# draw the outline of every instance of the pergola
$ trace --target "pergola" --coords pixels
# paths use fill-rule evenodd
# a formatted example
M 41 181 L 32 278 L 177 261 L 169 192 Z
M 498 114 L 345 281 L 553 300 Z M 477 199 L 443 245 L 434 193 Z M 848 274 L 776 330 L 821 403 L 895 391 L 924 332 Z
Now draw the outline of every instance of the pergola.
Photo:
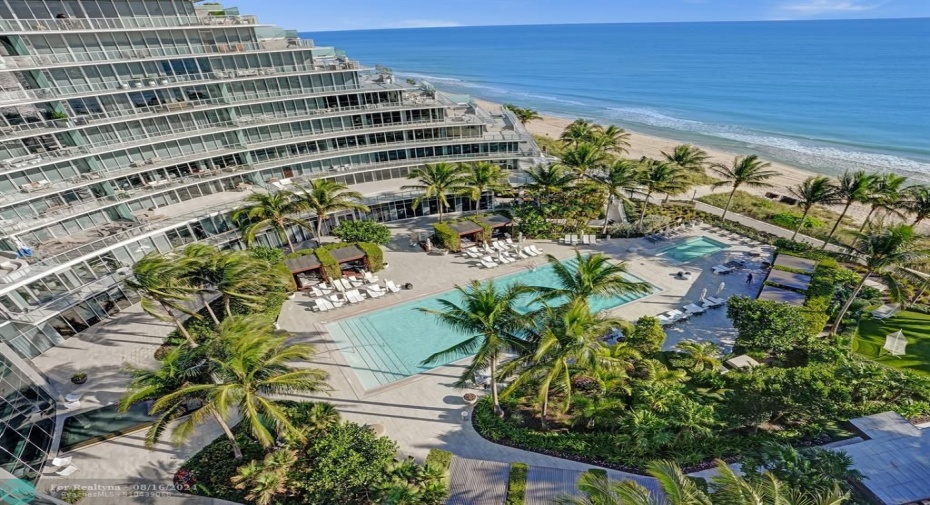
M 364 251 L 355 245 L 349 245 L 341 248 L 330 250 L 330 253 L 340 265 L 340 269 L 342 269 L 343 265 L 361 260 L 365 268 L 369 268 L 367 256 Z
M 317 273 L 321 278 L 325 278 L 325 273 L 322 269 L 322 265 L 318 258 L 314 253 L 285 260 L 285 265 L 288 269 L 293 277 L 295 283 L 300 290 L 305 287 L 302 279 L 308 272 L 318 271 Z
M 803 306 L 806 296 L 801 293 L 773 286 L 764 286 L 758 297 L 759 300 L 768 300 L 799 306 Z

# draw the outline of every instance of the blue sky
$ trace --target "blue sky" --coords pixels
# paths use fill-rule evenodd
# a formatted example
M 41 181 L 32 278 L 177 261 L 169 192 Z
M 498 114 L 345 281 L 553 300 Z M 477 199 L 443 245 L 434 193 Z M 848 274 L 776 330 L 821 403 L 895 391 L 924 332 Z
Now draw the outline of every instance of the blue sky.
M 930 0 L 226 0 L 226 5 L 239 7 L 241 12 L 260 15 L 260 20 L 303 31 L 318 31 L 492 25 L 651 22 L 823 19 L 894 18 L 905 17 L 930 17 Z

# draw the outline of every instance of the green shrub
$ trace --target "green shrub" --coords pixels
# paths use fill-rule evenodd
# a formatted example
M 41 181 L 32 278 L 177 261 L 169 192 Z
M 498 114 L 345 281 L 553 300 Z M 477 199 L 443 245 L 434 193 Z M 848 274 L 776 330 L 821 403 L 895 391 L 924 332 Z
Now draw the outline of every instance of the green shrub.
M 506 501 L 505 505 L 522 505 L 525 503 L 526 481 L 527 480 L 528 466 L 524 463 L 516 462 L 511 464 Z
M 74 505 L 79 503 L 85 498 L 87 494 L 85 490 L 77 487 L 63 490 L 59 492 L 59 499 L 64 502 Z
M 792 230 L 797 229 L 802 220 L 802 214 L 794 212 L 782 212 L 771 216 L 769 220 L 775 225 Z M 824 222 L 809 215 L 805 220 L 802 228 L 805 229 L 815 228 L 824 226 Z
M 661 350 L 666 338 L 665 332 L 662 328 L 658 319 L 650 316 L 644 316 L 639 318 L 636 322 L 632 332 L 628 335 L 627 343 L 646 356 L 651 356 L 657 353 Z
M 366 254 L 369 268 L 373 272 L 381 271 L 384 267 L 384 253 L 380 246 L 375 243 L 365 242 L 357 242 L 355 245 L 361 249 Z
M 324 246 L 313 250 L 321 264 L 322 269 L 326 276 L 326 277 L 331 279 L 340 278 L 342 275 L 341 269 L 339 263 L 329 251 L 329 250 L 334 248 Z M 338 246 L 342 247 L 346 244 L 340 244 Z
M 433 448 L 429 452 L 426 458 L 425 463 L 428 465 L 432 464 L 448 470 L 450 466 L 453 455 L 451 452 Z
M 391 236 L 390 230 L 387 226 L 372 220 L 361 220 L 357 221 L 347 220 L 342 220 L 336 227 L 332 229 L 331 234 L 339 238 L 345 242 L 368 242 L 380 245 L 386 245 L 390 242 Z
M 452 251 L 457 252 L 461 250 L 461 244 L 459 235 L 446 223 L 434 223 L 433 226 L 439 247 Z
M 249 249 L 250 254 L 257 259 L 261 259 L 273 264 L 279 263 L 284 260 L 284 253 L 280 248 L 267 246 L 256 246 Z

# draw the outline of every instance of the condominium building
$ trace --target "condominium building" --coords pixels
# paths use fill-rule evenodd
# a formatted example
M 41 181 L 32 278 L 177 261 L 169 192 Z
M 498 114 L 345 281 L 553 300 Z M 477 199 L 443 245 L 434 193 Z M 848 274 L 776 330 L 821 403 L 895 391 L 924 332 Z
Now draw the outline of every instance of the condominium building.
M 30 359 L 135 303 L 138 297 L 120 284 L 134 262 L 151 251 L 163 252 L 200 240 L 226 247 L 241 247 L 238 229 L 228 216 L 252 191 L 275 191 L 313 178 L 328 177 L 352 185 L 405 178 L 411 170 L 426 163 L 488 161 L 514 169 L 538 156 L 537 148 L 515 117 L 505 111 L 483 111 L 466 97 L 441 93 L 424 83 L 411 83 L 349 59 L 345 54 L 226 7 L 183 0 L 0 0 L 0 355 Z M 358 216 L 387 222 L 436 212 L 435 200 L 412 209 L 413 194 L 381 191 L 367 200 L 372 212 Z M 4 442 L 0 466 L 12 472 L 33 455 L 21 451 L 12 455 Z M 477 203 L 456 196 L 455 210 L 472 210 Z M 294 243 L 311 238 L 303 229 L 291 229 Z M 281 246 L 275 234 L 258 238 L 264 245 Z

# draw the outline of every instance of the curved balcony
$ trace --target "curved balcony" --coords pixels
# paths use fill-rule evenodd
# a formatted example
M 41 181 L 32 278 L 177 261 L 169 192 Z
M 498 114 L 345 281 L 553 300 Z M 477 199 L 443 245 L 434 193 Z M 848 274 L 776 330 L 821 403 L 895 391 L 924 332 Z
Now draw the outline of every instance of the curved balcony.
M 75 17 L 63 18 L 28 19 L 6 19 L 0 20 L 0 31 L 9 32 L 79 31 L 156 29 L 165 28 L 211 26 L 228 26 L 257 25 L 257 18 L 252 15 L 228 16 L 199 16 L 195 15 L 183 16 L 161 16 L 98 18 L 79 18 Z

